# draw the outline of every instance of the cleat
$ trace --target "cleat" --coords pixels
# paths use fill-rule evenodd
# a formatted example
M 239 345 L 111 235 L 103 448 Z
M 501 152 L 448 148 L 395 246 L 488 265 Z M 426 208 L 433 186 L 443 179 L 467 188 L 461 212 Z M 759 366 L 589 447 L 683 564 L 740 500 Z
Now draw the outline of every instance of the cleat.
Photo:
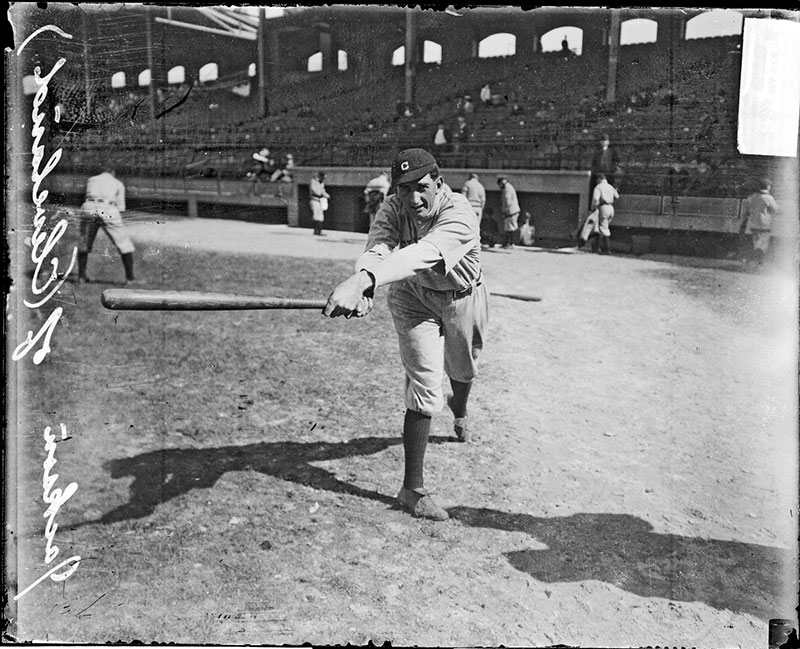
M 439 521 L 448 519 L 449 515 L 447 511 L 437 505 L 432 499 L 426 490 L 422 488 L 411 490 L 404 487 L 398 492 L 397 499 L 401 506 L 416 517 Z
M 464 417 L 455 417 L 454 422 L 454 432 L 459 442 L 470 442 L 474 440 L 468 428 L 468 417 Z M 448 408 L 453 412 L 452 401 L 452 395 L 447 398 Z

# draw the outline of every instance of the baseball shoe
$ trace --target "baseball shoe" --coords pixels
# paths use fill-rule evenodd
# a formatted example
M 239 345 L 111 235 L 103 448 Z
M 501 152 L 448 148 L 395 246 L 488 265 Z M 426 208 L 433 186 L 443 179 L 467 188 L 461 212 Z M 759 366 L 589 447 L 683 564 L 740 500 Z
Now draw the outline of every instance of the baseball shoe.
M 472 436 L 468 428 L 468 417 L 455 417 L 454 422 L 454 431 L 459 442 L 468 442 L 472 441 Z M 452 394 L 447 399 L 447 404 L 452 413 L 453 412 L 452 399 Z
M 422 488 L 411 490 L 402 487 L 397 496 L 397 499 L 400 505 L 416 517 L 440 521 L 448 519 L 449 515 L 445 510 L 437 505 L 432 499 L 426 490 Z
M 93 283 L 91 279 L 88 276 L 84 275 L 82 276 L 78 276 L 76 280 L 76 284 L 80 285 L 81 284 L 89 284 Z

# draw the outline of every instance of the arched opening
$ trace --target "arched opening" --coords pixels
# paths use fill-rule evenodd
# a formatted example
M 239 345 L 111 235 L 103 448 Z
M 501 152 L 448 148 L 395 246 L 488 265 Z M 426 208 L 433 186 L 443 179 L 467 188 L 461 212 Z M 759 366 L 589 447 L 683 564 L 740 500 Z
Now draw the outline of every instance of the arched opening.
M 441 64 L 442 60 L 442 46 L 434 41 L 426 40 L 423 45 L 423 63 L 432 63 Z
M 348 55 L 346 51 L 342 50 L 337 50 L 337 69 L 340 71 L 346 71 L 348 68 Z
M 318 72 L 322 70 L 323 58 L 322 52 L 318 51 L 309 57 L 307 61 L 307 72 Z
M 30 95 L 36 93 L 38 89 L 38 85 L 35 80 L 34 75 L 27 75 L 23 77 L 22 83 L 24 95 Z
M 637 18 L 622 22 L 620 32 L 620 45 L 625 45 L 656 42 L 657 38 L 658 25 L 656 21 L 648 19 Z
M 742 30 L 743 18 L 742 14 L 734 11 L 726 10 L 714 10 L 700 14 L 686 22 L 685 40 L 735 35 L 741 34 Z
M 185 82 L 185 66 L 176 66 L 169 70 L 167 76 L 167 80 L 168 84 L 180 84 Z
M 112 75 L 111 80 L 111 87 L 116 89 L 125 87 L 126 83 L 126 73 L 123 71 L 118 71 Z
M 583 30 L 573 26 L 562 26 L 549 31 L 542 36 L 540 41 L 541 45 L 541 50 L 543 53 L 561 51 L 575 55 L 582 55 Z
M 512 56 L 516 54 L 516 36 L 509 33 L 497 33 L 489 36 L 480 41 L 478 48 L 478 58 L 486 58 Z
M 257 73 L 256 63 L 250 63 L 248 67 L 248 77 L 255 77 Z
M 204 65 L 199 69 L 198 78 L 200 83 L 216 81 L 218 78 L 218 64 L 214 62 L 211 62 Z
M 405 46 L 401 46 L 393 51 L 391 64 L 394 66 L 400 66 L 405 64 Z
M 149 86 L 151 81 L 151 74 L 150 69 L 146 69 L 139 73 L 138 78 L 138 86 Z

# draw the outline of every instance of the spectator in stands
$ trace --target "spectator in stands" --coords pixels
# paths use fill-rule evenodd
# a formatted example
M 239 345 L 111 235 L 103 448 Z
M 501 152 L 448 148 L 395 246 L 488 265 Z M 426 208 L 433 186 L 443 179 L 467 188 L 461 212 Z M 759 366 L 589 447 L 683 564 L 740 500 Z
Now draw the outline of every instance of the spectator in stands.
M 504 232 L 502 247 L 506 249 L 514 247 L 514 233 L 518 231 L 518 221 L 520 209 L 515 188 L 509 183 L 506 177 L 502 176 L 496 180 L 501 192 L 501 199 L 503 223 L 503 234 Z
M 457 116 L 457 124 L 452 137 L 453 143 L 453 149 L 455 153 L 459 153 L 461 150 L 461 145 L 467 143 L 470 133 L 466 118 L 462 115 Z
M 475 108 L 470 95 L 466 95 L 463 102 L 462 109 L 464 114 L 471 114 L 475 112 Z
M 565 35 L 561 43 L 561 52 L 565 57 L 569 57 L 573 54 L 570 48 L 567 36 Z
M 246 175 L 252 184 L 251 193 L 257 195 L 256 186 L 262 182 L 262 178 L 269 180 L 274 172 L 276 167 L 274 159 L 270 156 L 270 151 L 267 147 L 263 147 L 259 152 L 251 154 L 254 161 L 252 170 Z
M 471 173 L 468 179 L 464 184 L 461 190 L 461 194 L 465 196 L 475 211 L 476 215 L 480 221 L 482 219 L 486 201 L 486 196 L 485 189 L 479 180 L 478 174 Z
M 492 94 L 490 85 L 488 82 L 480 89 L 480 99 L 485 106 L 490 106 L 492 101 Z
M 324 220 L 324 214 L 328 207 L 328 203 L 330 196 L 326 190 L 324 182 L 325 176 L 324 172 L 319 171 L 311 181 L 309 186 L 310 198 L 310 205 L 312 212 L 312 219 L 314 223 L 314 235 L 322 235 L 322 227 Z
M 622 170 L 619 164 L 619 158 L 616 149 L 610 146 L 610 139 L 607 134 L 603 134 L 600 141 L 599 146 L 594 155 L 592 160 L 591 167 L 592 177 L 590 183 L 592 190 L 599 181 L 599 175 L 604 175 L 608 182 L 615 187 L 619 188 L 621 174 Z
M 376 177 L 370 180 L 363 191 L 365 207 L 363 212 L 368 215 L 370 227 L 379 208 L 385 198 L 391 189 L 390 175 L 388 171 L 384 171 Z
M 293 154 L 286 153 L 282 158 L 280 162 L 270 178 L 270 182 L 292 182 L 293 178 L 292 173 L 294 166 Z
M 437 129 L 434 135 L 433 142 L 435 152 L 441 153 L 447 150 L 450 138 L 449 134 L 442 123 L 437 124 Z
M 758 190 L 749 196 L 744 202 L 742 212 L 743 216 L 740 226 L 740 233 L 752 235 L 752 260 L 760 266 L 765 260 L 769 250 L 771 239 L 771 227 L 773 218 L 779 214 L 779 208 L 777 203 L 770 193 L 771 181 L 766 177 L 759 180 Z

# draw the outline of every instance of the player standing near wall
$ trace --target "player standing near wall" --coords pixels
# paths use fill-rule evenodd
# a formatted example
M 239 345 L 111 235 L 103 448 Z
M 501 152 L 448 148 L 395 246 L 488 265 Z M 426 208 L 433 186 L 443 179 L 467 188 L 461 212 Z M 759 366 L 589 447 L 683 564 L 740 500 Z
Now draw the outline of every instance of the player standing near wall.
M 114 168 L 106 165 L 101 173 L 88 179 L 86 187 L 86 194 L 79 221 L 78 278 L 78 283 L 91 281 L 86 273 L 87 262 L 98 230 L 102 227 L 114 244 L 121 256 L 127 284 L 137 283 L 134 277 L 133 260 L 134 245 L 123 224 L 121 213 L 125 211 L 125 185 L 116 178 Z

